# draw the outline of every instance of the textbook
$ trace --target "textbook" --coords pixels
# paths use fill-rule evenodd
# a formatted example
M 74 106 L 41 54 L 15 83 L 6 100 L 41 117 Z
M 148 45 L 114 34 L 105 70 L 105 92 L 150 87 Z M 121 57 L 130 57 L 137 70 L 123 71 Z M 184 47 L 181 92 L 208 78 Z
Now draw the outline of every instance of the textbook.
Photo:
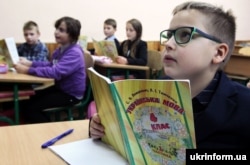
M 106 56 L 110 58 L 114 61 L 114 58 L 119 55 L 118 54 L 116 46 L 114 41 L 110 41 L 106 40 L 96 41 L 94 38 L 93 41 L 93 45 L 95 50 L 95 54 L 98 55 Z
M 87 43 L 88 37 L 84 35 L 80 35 L 82 36 L 79 36 L 78 41 L 79 44 L 84 51 L 87 50 L 87 46 L 88 42 Z
M 19 61 L 19 57 L 15 41 L 14 42 L 14 38 L 7 38 L 0 40 L 0 55 L 3 56 L 4 56 L 5 60 L 8 65 L 9 68 L 13 67 L 13 65 L 17 63 Z
M 189 80 L 160 80 L 138 79 L 129 79 L 110 82 L 110 79 L 96 72 L 93 68 L 89 68 L 87 71 L 93 91 L 93 94 L 97 109 L 101 122 L 105 129 L 105 135 L 102 139 L 102 141 L 111 146 L 128 161 L 130 165 L 137 165 L 141 164 L 146 165 L 158 165 L 167 164 L 184 165 L 186 157 L 186 149 L 196 148 L 194 125 L 190 86 Z

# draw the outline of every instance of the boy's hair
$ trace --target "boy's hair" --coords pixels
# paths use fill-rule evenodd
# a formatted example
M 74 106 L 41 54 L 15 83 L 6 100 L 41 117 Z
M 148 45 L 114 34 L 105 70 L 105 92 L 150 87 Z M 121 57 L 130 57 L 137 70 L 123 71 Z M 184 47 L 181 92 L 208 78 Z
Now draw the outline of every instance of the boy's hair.
M 215 36 L 223 42 L 227 44 L 229 46 L 229 50 L 227 55 L 224 61 L 224 66 L 229 59 L 233 51 L 235 42 L 236 25 L 235 20 L 235 16 L 233 15 L 231 10 L 225 11 L 220 7 L 217 7 L 213 5 L 207 3 L 201 2 L 195 2 L 189 1 L 191 2 L 186 2 L 179 5 L 173 10 L 173 15 L 174 15 L 179 12 L 185 10 L 189 10 L 193 9 L 198 11 L 203 14 L 207 17 L 207 22 L 206 26 L 205 26 L 211 35 Z
M 66 17 L 63 17 L 59 19 L 55 22 L 55 28 L 57 29 L 63 21 L 66 25 L 67 31 L 66 31 L 69 35 L 72 40 L 73 43 L 76 43 L 77 42 L 80 35 L 81 28 L 81 24 L 79 20 L 75 19 L 74 18 L 65 16 Z
M 117 28 L 117 24 L 115 20 L 111 18 L 109 18 L 105 20 L 104 23 L 104 24 L 111 25 L 115 30 Z
M 38 33 L 39 33 L 39 28 L 36 22 L 32 21 L 29 21 L 25 23 L 23 27 L 23 31 L 27 30 L 31 30 L 32 29 L 35 27 L 36 28 Z

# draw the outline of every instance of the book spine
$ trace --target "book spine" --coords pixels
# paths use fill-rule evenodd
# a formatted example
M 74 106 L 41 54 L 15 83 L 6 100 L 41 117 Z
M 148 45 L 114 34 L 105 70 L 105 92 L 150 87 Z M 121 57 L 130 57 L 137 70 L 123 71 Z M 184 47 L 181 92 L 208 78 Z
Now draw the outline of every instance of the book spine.
M 128 136 L 124 130 L 126 129 L 125 124 L 124 126 L 123 119 L 121 113 L 121 111 L 119 107 L 119 101 L 120 103 L 119 99 L 120 101 L 119 95 L 114 84 L 110 84 L 110 88 L 111 92 L 114 102 L 117 113 L 117 117 L 119 122 L 119 125 L 121 129 L 122 136 L 124 140 L 124 144 L 127 156 L 128 162 L 129 160 L 130 165 L 136 165 L 134 160 L 133 157 L 131 149 L 129 145 L 129 140 Z

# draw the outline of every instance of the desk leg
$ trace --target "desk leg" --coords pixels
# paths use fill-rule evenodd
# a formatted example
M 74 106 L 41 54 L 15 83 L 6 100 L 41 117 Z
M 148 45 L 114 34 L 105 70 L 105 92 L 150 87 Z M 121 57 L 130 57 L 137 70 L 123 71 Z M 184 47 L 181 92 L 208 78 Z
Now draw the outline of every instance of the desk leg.
M 129 73 L 130 75 L 129 70 L 126 70 L 125 80 L 126 79 L 130 78 L 129 77 Z
M 19 123 L 19 109 L 18 94 L 18 85 L 16 84 L 14 84 L 14 104 L 15 118 L 15 124 L 18 125 Z
M 107 77 L 111 79 L 111 69 L 107 68 Z

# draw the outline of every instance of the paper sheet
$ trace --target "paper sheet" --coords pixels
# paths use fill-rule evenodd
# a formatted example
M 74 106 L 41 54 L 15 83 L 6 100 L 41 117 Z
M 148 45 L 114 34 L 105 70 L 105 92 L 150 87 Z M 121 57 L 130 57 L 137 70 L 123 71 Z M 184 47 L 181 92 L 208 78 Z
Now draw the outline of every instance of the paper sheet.
M 66 162 L 71 165 L 84 165 L 82 164 L 91 165 L 108 165 L 112 164 L 117 165 L 128 165 L 128 163 L 126 160 L 110 147 L 101 141 L 99 140 L 88 139 L 84 139 L 84 140 L 77 141 L 59 145 L 50 146 L 49 149 L 51 150 L 60 157 Z

